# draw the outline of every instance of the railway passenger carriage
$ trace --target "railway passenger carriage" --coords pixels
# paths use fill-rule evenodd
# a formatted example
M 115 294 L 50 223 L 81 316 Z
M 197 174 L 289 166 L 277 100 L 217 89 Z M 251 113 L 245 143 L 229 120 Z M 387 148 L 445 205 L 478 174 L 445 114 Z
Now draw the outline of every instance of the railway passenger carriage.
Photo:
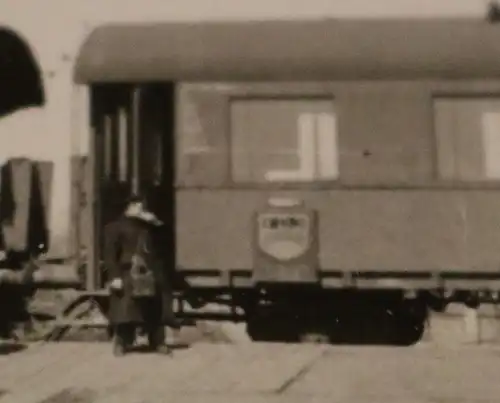
M 102 226 L 116 215 L 118 202 L 133 190 L 148 191 L 163 219 L 173 229 L 165 247 L 172 251 L 172 264 L 185 273 L 192 285 L 209 298 L 229 294 L 233 303 L 244 309 L 250 335 L 260 339 L 272 323 L 286 323 L 296 336 L 336 323 L 335 318 L 369 314 L 367 306 L 391 309 L 398 322 L 422 329 L 427 304 L 453 296 L 470 304 L 483 298 L 495 298 L 500 290 L 500 27 L 480 20 L 428 20 L 330 21 L 324 20 L 102 26 L 93 32 L 83 46 L 75 70 L 80 114 L 79 135 L 90 140 L 89 159 L 85 169 L 87 189 L 75 188 L 75 235 L 77 250 L 87 250 L 86 286 L 93 291 L 105 286 L 106 270 L 102 266 Z

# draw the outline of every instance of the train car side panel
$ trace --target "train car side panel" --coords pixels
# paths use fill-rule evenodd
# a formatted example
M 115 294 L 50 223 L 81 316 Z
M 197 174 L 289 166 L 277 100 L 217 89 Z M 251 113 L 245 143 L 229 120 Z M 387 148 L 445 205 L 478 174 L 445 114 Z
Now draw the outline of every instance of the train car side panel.
M 462 114 L 461 107 L 443 112 L 440 102 L 449 98 L 481 99 L 489 89 L 489 97 L 500 89 L 498 81 L 475 81 L 355 82 L 257 84 L 182 84 L 180 92 L 192 92 L 179 106 L 181 110 L 189 107 L 193 116 L 198 116 L 197 141 L 206 146 L 198 148 L 198 155 L 184 155 L 183 145 L 179 150 L 179 163 L 193 175 L 199 172 L 198 182 L 188 183 L 186 171 L 179 170 L 177 241 L 179 267 L 198 269 L 248 269 L 252 267 L 251 216 L 273 196 L 286 194 L 305 201 L 306 207 L 317 210 L 319 222 L 319 265 L 322 270 L 366 271 L 456 271 L 464 273 L 482 271 L 496 272 L 500 256 L 495 247 L 500 236 L 497 208 L 500 195 L 494 184 L 488 181 L 483 161 L 477 151 L 480 144 L 467 134 L 479 129 L 478 123 L 453 126 Z M 339 177 L 326 182 L 274 183 L 235 182 L 230 170 L 238 156 L 232 153 L 231 102 L 245 100 L 311 100 L 316 98 L 331 99 L 336 117 L 338 142 L 336 148 L 340 172 Z M 200 160 L 211 155 L 217 162 L 218 186 L 212 178 L 204 180 L 202 173 L 211 169 Z M 473 104 L 478 111 L 496 107 L 492 100 L 484 106 Z M 217 107 L 205 108 L 200 100 L 211 98 Z M 181 119 L 178 134 L 181 143 L 186 132 Z M 461 139 L 451 141 L 445 136 L 458 132 Z M 458 154 L 451 155 L 457 146 L 453 141 L 460 141 Z M 257 119 L 261 116 L 248 115 L 247 119 Z M 210 92 L 220 95 L 210 97 Z
M 319 222 L 319 262 L 321 270 L 368 271 L 456 271 L 464 272 L 485 271 L 497 271 L 500 260 L 500 215 L 498 211 L 500 195 L 489 191 L 454 192 L 450 191 L 363 191 L 334 191 L 292 192 L 286 194 L 303 199 L 307 207 L 317 210 Z M 250 269 L 252 265 L 252 217 L 256 208 L 265 205 L 269 194 L 258 191 L 216 191 L 187 190 L 178 192 L 177 250 L 179 267 L 198 269 Z
M 410 84 L 401 84 L 373 85 L 360 83 L 353 85 L 344 85 L 337 89 L 334 85 L 332 91 L 335 97 L 338 109 L 339 141 L 341 165 L 341 183 L 354 185 L 373 184 L 421 183 L 431 180 L 433 174 L 434 140 L 432 134 L 433 123 L 432 112 L 432 105 L 429 101 L 429 90 L 426 85 Z

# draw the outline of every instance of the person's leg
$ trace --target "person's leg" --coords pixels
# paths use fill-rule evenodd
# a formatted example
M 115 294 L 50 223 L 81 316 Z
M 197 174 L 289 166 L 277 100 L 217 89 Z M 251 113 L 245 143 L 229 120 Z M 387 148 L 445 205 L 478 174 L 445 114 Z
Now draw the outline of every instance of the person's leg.
M 114 346 L 113 351 L 116 356 L 121 356 L 125 354 L 129 350 L 132 345 L 134 341 L 135 330 L 135 326 L 132 324 L 120 324 L 115 326 L 114 337 Z
M 165 341 L 165 328 L 162 322 L 162 302 L 161 295 L 153 298 L 148 298 L 141 301 L 142 316 L 145 322 L 144 325 L 144 329 L 147 335 L 150 350 L 166 354 L 170 354 L 171 352 Z
M 124 325 L 115 325 L 114 329 L 113 346 L 113 354 L 116 356 L 121 356 L 125 354 L 126 350 L 126 345 L 124 333 L 125 333 L 124 329 Z
M 182 326 L 182 323 L 176 316 L 173 309 L 173 296 L 169 293 L 163 293 L 161 296 L 161 303 L 159 315 L 162 323 L 172 329 L 180 330 Z
M 169 355 L 171 354 L 171 350 L 167 345 L 165 341 L 165 329 L 163 325 L 156 324 L 150 323 L 152 324 L 148 324 L 147 330 L 148 336 L 148 342 L 151 350 L 156 351 L 160 353 Z

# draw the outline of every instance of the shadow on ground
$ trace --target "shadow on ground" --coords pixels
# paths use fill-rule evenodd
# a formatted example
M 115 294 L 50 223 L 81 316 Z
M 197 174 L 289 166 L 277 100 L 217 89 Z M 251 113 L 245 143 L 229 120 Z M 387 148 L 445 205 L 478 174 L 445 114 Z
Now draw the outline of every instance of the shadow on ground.
M 144 354 L 149 353 L 153 353 L 155 352 L 151 350 L 147 344 L 140 344 L 142 345 L 137 345 L 133 347 L 132 346 L 131 352 L 134 353 L 139 353 Z M 189 349 L 192 346 L 186 343 L 168 343 L 167 345 L 172 351 Z
M 94 402 L 97 397 L 97 393 L 95 391 L 88 389 L 64 389 L 40 401 L 39 403 L 90 403 Z
M 26 345 L 20 343 L 8 342 L 3 342 L 5 343 L 0 343 L 0 355 L 5 355 L 10 354 L 24 350 L 26 347 Z M 2 393 L 2 390 L 0 390 L 0 397 Z

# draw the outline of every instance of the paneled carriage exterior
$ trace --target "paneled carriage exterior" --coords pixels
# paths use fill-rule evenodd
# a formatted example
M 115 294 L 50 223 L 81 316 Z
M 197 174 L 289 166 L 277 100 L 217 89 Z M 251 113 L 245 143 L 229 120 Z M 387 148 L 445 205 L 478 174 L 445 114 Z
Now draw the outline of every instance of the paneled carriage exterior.
M 138 187 L 153 192 L 159 207 L 174 229 L 171 242 L 177 269 L 185 271 L 194 285 L 214 290 L 251 288 L 261 281 L 270 284 L 305 283 L 333 291 L 339 288 L 415 290 L 457 289 L 467 291 L 500 290 L 500 27 L 478 20 L 379 21 L 326 21 L 171 24 L 106 26 L 95 30 L 84 44 L 76 66 L 75 81 L 91 88 L 92 123 L 90 176 L 96 203 L 85 205 L 80 222 L 96 217 L 93 226 L 78 237 L 94 258 L 88 269 L 89 287 L 99 287 L 100 227 L 112 216 L 112 196 Z

